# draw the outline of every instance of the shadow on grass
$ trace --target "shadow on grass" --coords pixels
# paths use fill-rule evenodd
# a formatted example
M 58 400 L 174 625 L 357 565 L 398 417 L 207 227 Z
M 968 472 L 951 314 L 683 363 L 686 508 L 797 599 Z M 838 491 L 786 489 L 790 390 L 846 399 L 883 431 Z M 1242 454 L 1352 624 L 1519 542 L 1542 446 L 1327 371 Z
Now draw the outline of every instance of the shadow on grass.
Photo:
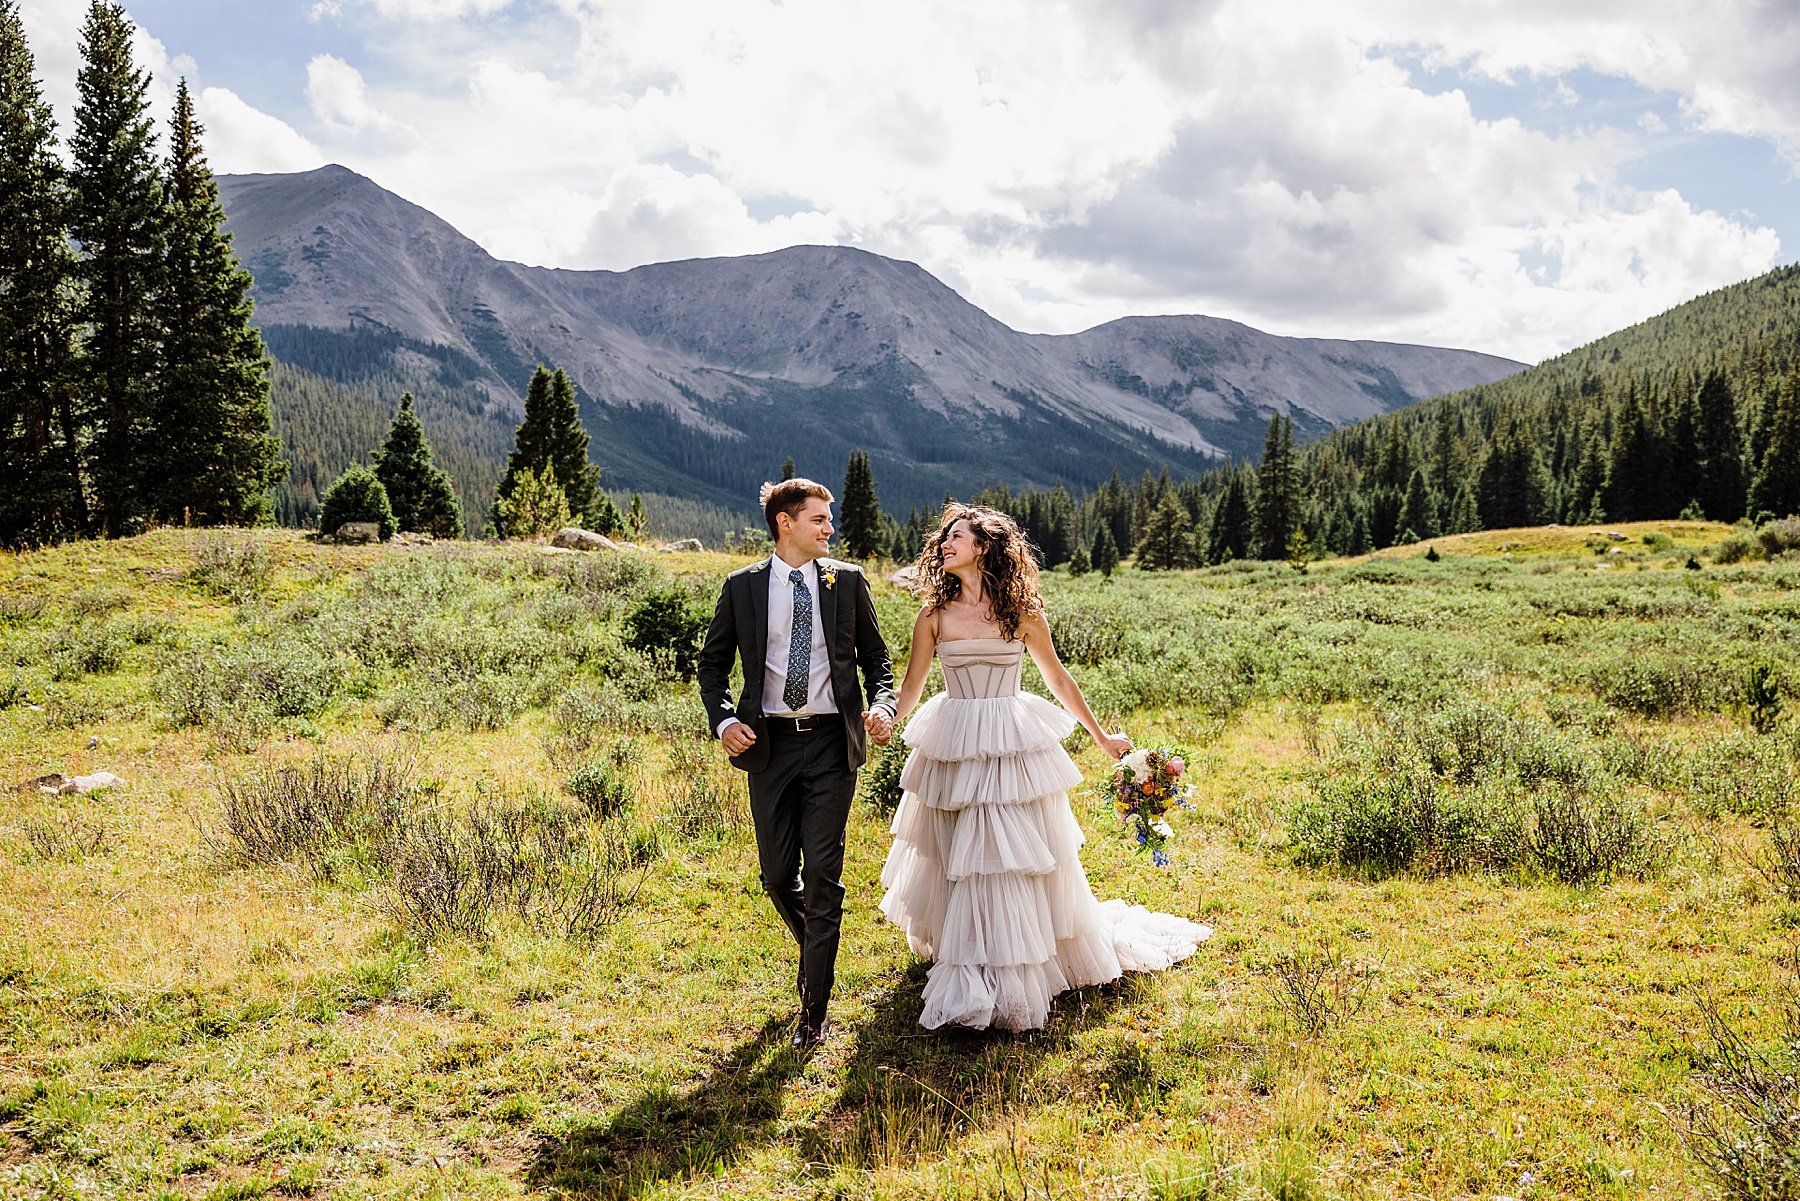
M 781 1114 L 786 1085 L 804 1069 L 804 1061 L 791 1050 L 792 1018 L 769 1018 L 753 1037 L 710 1059 L 692 1085 L 684 1089 L 653 1085 L 606 1119 L 543 1140 L 526 1174 L 530 1186 L 575 1198 L 628 1198 L 640 1195 L 664 1180 L 689 1173 L 708 1173 L 734 1162 L 744 1150 L 771 1141 Z
M 752 1037 L 711 1059 L 688 1087 L 652 1086 L 610 1115 L 543 1141 L 526 1173 L 527 1185 L 564 1196 L 619 1201 L 644 1195 L 671 1178 L 715 1175 L 761 1148 L 789 1139 L 800 1158 L 823 1169 L 901 1167 L 941 1155 L 963 1136 L 1017 1116 L 1038 1102 L 1029 1082 L 1044 1059 L 1068 1050 L 1078 1036 L 1137 995 L 1138 977 L 1061 996 L 1046 1030 L 1018 1035 L 1001 1032 L 927 1031 L 917 1025 L 927 964 L 917 961 L 899 973 L 852 1027 L 841 1027 L 817 1057 L 839 1090 L 836 1101 L 805 1130 L 783 1129 L 787 1085 L 807 1069 L 807 1061 L 790 1049 L 791 1017 L 770 1018 Z

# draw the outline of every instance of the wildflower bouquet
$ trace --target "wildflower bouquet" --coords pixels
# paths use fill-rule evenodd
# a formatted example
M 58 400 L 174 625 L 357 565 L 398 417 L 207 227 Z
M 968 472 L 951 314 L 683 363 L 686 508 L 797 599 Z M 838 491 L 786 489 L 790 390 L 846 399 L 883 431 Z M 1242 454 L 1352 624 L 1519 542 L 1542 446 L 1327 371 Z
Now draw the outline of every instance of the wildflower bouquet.
M 1190 808 L 1191 786 L 1182 779 L 1186 769 L 1185 757 L 1178 750 L 1165 748 L 1137 748 L 1122 757 L 1101 790 L 1101 795 L 1111 803 L 1115 812 L 1135 837 L 1139 851 L 1149 851 L 1156 866 L 1167 867 L 1170 861 L 1166 848 L 1174 833 L 1166 818 L 1175 807 Z

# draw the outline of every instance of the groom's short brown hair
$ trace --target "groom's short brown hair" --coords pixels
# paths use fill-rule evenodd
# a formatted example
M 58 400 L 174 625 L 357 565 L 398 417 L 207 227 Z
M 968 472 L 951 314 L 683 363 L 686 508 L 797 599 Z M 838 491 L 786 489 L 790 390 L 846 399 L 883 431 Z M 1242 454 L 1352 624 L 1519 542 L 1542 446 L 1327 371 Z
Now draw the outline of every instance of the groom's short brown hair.
M 817 498 L 830 505 L 834 499 L 833 494 L 823 485 L 806 478 L 791 478 L 779 482 L 763 484 L 760 494 L 766 521 L 771 537 L 779 537 L 777 518 L 783 512 L 793 517 L 809 498 Z

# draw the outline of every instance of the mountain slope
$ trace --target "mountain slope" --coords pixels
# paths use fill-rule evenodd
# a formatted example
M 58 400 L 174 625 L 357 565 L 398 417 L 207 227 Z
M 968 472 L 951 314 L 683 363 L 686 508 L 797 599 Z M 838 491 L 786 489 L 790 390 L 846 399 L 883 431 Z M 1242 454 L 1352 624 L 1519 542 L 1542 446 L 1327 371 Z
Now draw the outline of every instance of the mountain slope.
M 294 175 L 219 178 L 237 250 L 255 277 L 259 322 L 279 360 L 339 384 L 442 390 L 441 403 L 509 432 L 527 376 L 537 362 L 563 365 L 576 381 L 606 483 L 738 505 L 791 454 L 801 471 L 834 480 L 852 448 L 869 450 L 887 507 L 903 508 L 989 483 L 1093 485 L 1116 469 L 1198 471 L 1221 456 L 1253 454 L 1270 412 L 1292 412 L 1300 429 L 1312 434 L 1447 390 L 1502 378 L 1520 365 L 1490 356 L 1424 347 L 1282 338 L 1209 317 L 1130 318 L 1073 336 L 1023 335 L 988 316 L 917 266 L 845 247 L 799 247 L 745 258 L 690 260 L 616 272 L 539 269 L 497 260 L 433 215 L 340 166 Z

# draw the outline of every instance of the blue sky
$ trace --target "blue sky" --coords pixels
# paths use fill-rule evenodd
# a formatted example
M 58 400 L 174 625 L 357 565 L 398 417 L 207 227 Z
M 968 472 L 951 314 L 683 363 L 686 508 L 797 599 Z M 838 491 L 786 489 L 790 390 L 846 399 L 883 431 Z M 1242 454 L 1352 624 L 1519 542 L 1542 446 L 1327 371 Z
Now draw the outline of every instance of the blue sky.
M 1506 0 L 983 0 L 262 0 L 125 0 L 163 104 L 178 75 L 195 87 L 217 171 L 295 171 L 337 161 L 434 211 L 500 257 L 557 267 L 622 269 L 653 260 L 760 252 L 802 242 L 844 243 L 918 263 L 1011 326 L 1062 333 L 1134 313 L 1206 312 L 1281 333 L 1456 345 L 1536 361 L 1800 254 L 1800 27 L 1787 0 Z M 67 117 L 84 0 L 21 0 L 44 88 Z

